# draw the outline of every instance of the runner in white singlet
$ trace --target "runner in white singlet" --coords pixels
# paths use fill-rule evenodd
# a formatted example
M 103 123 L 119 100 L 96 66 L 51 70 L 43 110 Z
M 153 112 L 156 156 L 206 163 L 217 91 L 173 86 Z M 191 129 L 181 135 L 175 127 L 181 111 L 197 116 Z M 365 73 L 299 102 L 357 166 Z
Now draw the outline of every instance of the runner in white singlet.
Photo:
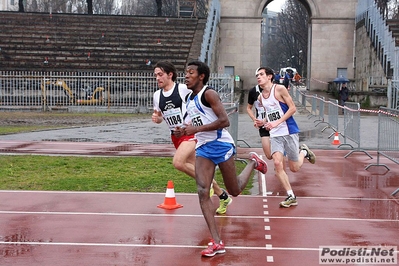
M 289 167 L 292 172 L 297 172 L 301 167 L 305 158 L 311 163 L 315 163 L 316 155 L 303 143 L 299 148 L 299 129 L 293 117 L 296 111 L 296 107 L 286 88 L 278 84 L 273 84 L 274 74 L 273 70 L 268 67 L 262 67 L 258 69 L 256 76 L 258 83 L 263 89 L 258 100 L 266 110 L 266 120 L 258 122 L 258 126 L 264 126 L 270 131 L 271 151 L 275 169 L 275 173 L 284 188 L 287 192 L 287 197 L 284 201 L 280 202 L 280 207 L 285 207 L 296 206 L 298 203 L 295 195 L 291 187 L 288 176 L 284 168 L 284 155 L 287 155 Z

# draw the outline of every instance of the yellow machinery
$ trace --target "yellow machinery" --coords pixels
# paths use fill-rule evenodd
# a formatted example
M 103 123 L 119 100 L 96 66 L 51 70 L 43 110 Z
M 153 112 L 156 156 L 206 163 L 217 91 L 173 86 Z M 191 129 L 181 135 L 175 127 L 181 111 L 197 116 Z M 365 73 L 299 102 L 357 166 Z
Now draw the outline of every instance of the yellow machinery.
M 82 97 L 80 92 L 78 96 L 77 95 L 77 94 L 70 89 L 70 88 L 66 83 L 64 80 L 58 80 L 54 81 L 46 81 L 41 84 L 42 93 L 43 97 L 44 104 L 46 105 L 47 97 L 45 96 L 49 95 L 50 90 L 46 89 L 46 85 L 51 85 L 59 87 L 61 87 L 69 98 L 69 102 L 73 104 L 86 105 L 95 105 L 100 104 L 104 102 L 104 95 L 103 97 L 104 88 L 102 87 L 96 87 L 93 91 L 89 91 L 85 93 Z

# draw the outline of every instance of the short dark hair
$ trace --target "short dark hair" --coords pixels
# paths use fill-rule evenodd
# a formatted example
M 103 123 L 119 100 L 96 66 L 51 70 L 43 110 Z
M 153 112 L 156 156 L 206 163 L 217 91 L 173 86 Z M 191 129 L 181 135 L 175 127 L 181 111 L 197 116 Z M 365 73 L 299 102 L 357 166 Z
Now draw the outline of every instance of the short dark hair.
M 159 68 L 166 73 L 169 74 L 169 73 L 173 73 L 172 77 L 172 81 L 176 81 L 177 77 L 177 72 L 176 68 L 171 62 L 167 61 L 158 61 L 154 67 L 154 69 L 155 71 L 155 68 Z
M 275 76 L 274 72 L 275 74 L 274 70 L 269 67 L 260 67 L 255 71 L 258 72 L 258 71 L 263 69 L 265 71 L 266 75 L 272 75 L 272 77 L 271 81 L 275 80 L 274 79 L 274 74 Z
M 187 66 L 193 65 L 197 66 L 197 70 L 199 75 L 203 74 L 205 75 L 203 80 L 203 84 L 206 85 L 209 80 L 210 74 L 210 70 L 208 66 L 208 65 L 203 62 L 199 61 L 190 61 Z

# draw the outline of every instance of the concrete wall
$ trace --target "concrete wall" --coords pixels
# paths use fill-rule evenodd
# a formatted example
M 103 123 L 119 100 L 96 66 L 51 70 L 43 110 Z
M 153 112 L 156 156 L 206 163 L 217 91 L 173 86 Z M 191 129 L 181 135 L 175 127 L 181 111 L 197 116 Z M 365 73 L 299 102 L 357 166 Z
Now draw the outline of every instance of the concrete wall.
M 357 2 L 356 0 L 338 0 L 334 1 L 326 0 L 315 1 L 318 7 L 318 13 L 312 14 L 311 21 L 311 79 L 310 89 L 328 90 L 326 82 L 330 81 L 337 77 L 337 68 L 346 68 L 348 73 L 347 78 L 351 79 L 354 78 L 354 44 L 355 22 L 355 13 Z
M 11 5 L 11 1 L 9 0 L 0 0 L 0 10 L 3 11 L 17 11 L 18 9 L 18 0 L 16 0 L 14 1 L 14 5 Z
M 362 91 L 368 91 L 368 77 L 386 77 L 380 61 L 378 59 L 364 25 L 359 25 L 356 31 L 356 49 L 355 47 L 356 55 L 356 62 L 355 75 L 357 80 L 360 80 L 356 84 L 357 90 Z
M 261 42 L 260 38 L 262 17 L 257 15 L 258 7 L 258 1 L 232 0 L 221 0 L 220 44 L 219 46 L 218 69 L 218 73 L 224 73 L 224 66 L 234 66 L 235 75 L 239 75 L 244 82 L 244 89 L 249 89 L 252 84 L 256 84 L 256 80 L 254 76 L 255 70 L 260 66 Z
M 355 23 L 355 12 L 357 0 L 297 0 L 309 6 L 310 16 L 310 42 L 308 63 L 310 72 L 308 78 L 312 78 L 309 89 L 327 90 L 327 83 L 337 77 L 337 68 L 347 68 L 349 78 L 354 78 L 353 58 Z M 221 0 L 220 41 L 218 63 L 218 72 L 224 73 L 224 66 L 234 66 L 236 75 L 240 76 L 244 81 L 244 89 L 248 89 L 257 83 L 253 73 L 260 64 L 260 57 L 261 11 L 268 0 Z
M 234 66 L 235 75 L 239 75 L 245 84 L 256 83 L 256 80 L 254 75 L 255 71 L 260 65 L 260 32 L 261 28 L 260 19 L 234 18 L 224 18 L 222 23 L 220 25 L 220 38 L 218 68 L 218 73 L 224 73 L 224 66 Z

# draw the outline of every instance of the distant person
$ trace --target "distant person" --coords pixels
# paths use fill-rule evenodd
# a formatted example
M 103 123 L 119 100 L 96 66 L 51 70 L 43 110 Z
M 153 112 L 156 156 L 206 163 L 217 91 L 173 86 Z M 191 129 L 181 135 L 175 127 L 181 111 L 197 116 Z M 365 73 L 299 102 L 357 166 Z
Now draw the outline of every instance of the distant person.
M 294 75 L 292 70 L 289 71 L 290 81 L 294 80 L 293 79 Z
M 289 75 L 288 71 L 286 71 L 284 77 L 283 84 L 287 90 L 288 88 L 289 90 L 290 77 L 290 73 Z
M 299 85 L 300 83 L 301 78 L 302 78 L 298 72 L 296 72 L 293 78 L 294 81 L 296 85 Z
M 196 178 L 199 201 L 202 212 L 212 238 L 208 244 L 208 248 L 201 252 L 202 256 L 211 257 L 220 253 L 225 253 L 225 246 L 219 235 L 220 233 L 215 220 L 212 201 L 209 197 L 209 190 L 214 176 L 216 164 L 218 165 L 228 192 L 235 197 L 239 195 L 244 189 L 249 181 L 252 177 L 252 171 L 255 169 L 265 174 L 267 171 L 267 163 L 252 151 L 249 155 L 249 162 L 241 173 L 237 176 L 236 171 L 234 154 L 236 153 L 233 138 L 226 129 L 230 124 L 226 111 L 217 92 L 206 85 L 209 79 L 210 73 L 210 69 L 205 63 L 198 61 L 194 61 L 189 63 L 186 69 L 185 80 L 186 85 L 192 92 L 187 99 L 187 113 L 190 119 L 184 129 L 185 134 L 189 136 L 194 134 L 197 140 L 196 151 L 195 174 Z
M 287 174 L 284 168 L 284 154 L 287 155 L 289 168 L 293 173 L 299 171 L 303 164 L 305 158 L 314 165 L 316 158 L 315 154 L 304 144 L 299 147 L 299 129 L 293 116 L 296 111 L 296 107 L 291 97 L 286 89 L 281 85 L 273 84 L 273 70 L 267 66 L 259 68 L 256 76 L 258 84 L 264 88 L 258 99 L 266 110 L 266 120 L 261 121 L 257 124 L 258 128 L 263 126 L 270 131 L 271 153 L 274 163 L 275 175 L 280 181 L 287 194 L 287 198 L 281 202 L 279 206 L 287 208 L 298 204 L 297 199 L 292 188 Z
M 280 81 L 281 77 L 279 73 L 280 72 L 276 72 L 275 74 L 274 81 L 275 84 L 280 84 Z
M 346 83 L 342 83 L 341 87 L 340 88 L 339 94 L 340 100 L 340 104 L 341 106 L 345 106 L 346 101 L 348 100 L 349 94 L 349 88 L 348 90 L 347 85 Z
M 159 89 L 153 94 L 154 112 L 152 115 L 152 121 L 159 124 L 163 121 L 167 122 L 171 135 L 171 139 L 176 149 L 176 152 L 173 158 L 173 164 L 176 169 L 185 173 L 195 179 L 195 149 L 196 141 L 194 135 L 182 135 L 180 130 L 183 125 L 185 110 L 185 98 L 190 91 L 185 84 L 181 84 L 175 83 L 177 76 L 177 72 L 175 66 L 171 63 L 167 61 L 159 61 L 154 68 L 154 73 Z M 227 207 L 232 201 L 225 190 L 221 189 L 214 179 L 212 183 L 213 187 L 209 195 L 212 196 L 213 192 L 219 197 L 220 205 L 216 212 L 219 214 L 223 214 L 227 212 Z

